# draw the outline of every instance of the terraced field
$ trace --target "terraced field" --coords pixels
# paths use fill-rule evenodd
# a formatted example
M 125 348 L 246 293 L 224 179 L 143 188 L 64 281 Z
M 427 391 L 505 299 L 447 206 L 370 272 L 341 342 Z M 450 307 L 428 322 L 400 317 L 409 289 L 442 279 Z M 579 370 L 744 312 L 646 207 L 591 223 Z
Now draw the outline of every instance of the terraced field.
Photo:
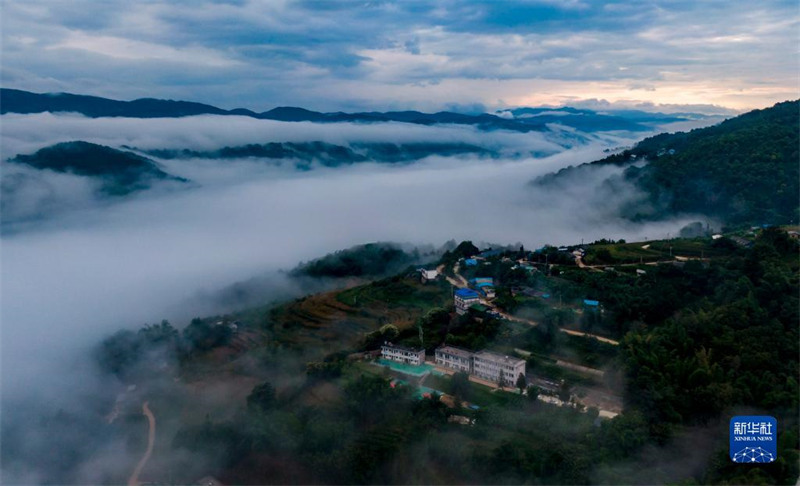
M 345 290 L 314 295 L 285 304 L 271 311 L 268 318 L 276 340 L 291 347 L 320 348 L 326 353 L 354 347 L 365 333 L 372 331 L 385 324 L 393 324 L 402 330 L 415 324 L 417 319 L 433 308 L 447 305 L 450 300 L 450 291 L 447 285 L 423 285 L 410 278 L 392 278 Z

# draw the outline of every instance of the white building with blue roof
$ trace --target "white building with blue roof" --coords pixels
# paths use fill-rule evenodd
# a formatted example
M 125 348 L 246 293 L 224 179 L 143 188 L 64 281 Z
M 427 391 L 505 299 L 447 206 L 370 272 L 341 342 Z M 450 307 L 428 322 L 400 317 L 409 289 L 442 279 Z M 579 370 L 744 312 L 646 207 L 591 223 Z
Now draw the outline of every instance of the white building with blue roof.
M 470 306 L 480 302 L 480 298 L 478 293 L 471 289 L 463 288 L 455 291 L 454 296 L 454 301 L 456 312 L 460 315 L 466 314 Z

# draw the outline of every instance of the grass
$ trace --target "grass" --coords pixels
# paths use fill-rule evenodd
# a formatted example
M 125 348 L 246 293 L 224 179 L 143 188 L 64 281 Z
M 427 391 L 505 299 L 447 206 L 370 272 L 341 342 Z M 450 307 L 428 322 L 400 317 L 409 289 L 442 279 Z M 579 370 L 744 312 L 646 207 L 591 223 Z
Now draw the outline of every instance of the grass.
M 585 261 L 588 265 L 630 263 L 645 263 L 672 259 L 676 256 L 695 258 L 713 258 L 723 256 L 729 251 L 712 246 L 713 241 L 709 238 L 690 239 L 655 240 L 647 242 L 640 242 L 619 244 L 593 245 L 589 247 Z M 604 255 L 606 250 L 608 254 Z
M 422 285 L 415 279 L 393 277 L 343 291 L 336 296 L 338 301 L 351 307 L 358 307 L 379 305 L 391 308 L 414 308 L 426 312 L 434 308 L 448 305 L 451 300 L 451 290 L 449 285 L 445 283 Z

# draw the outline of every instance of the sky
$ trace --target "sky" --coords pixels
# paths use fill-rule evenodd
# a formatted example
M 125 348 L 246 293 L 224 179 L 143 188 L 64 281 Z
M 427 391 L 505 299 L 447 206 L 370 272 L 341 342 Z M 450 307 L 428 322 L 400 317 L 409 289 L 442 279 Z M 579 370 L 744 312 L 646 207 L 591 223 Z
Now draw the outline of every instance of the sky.
M 150 97 L 200 101 L 226 108 L 243 107 L 260 110 L 289 105 L 325 111 L 409 109 L 479 112 L 519 106 L 568 105 L 592 108 L 635 107 L 663 111 L 692 111 L 723 114 L 768 106 L 798 96 L 800 4 L 794 0 L 766 0 L 755 2 L 668 0 L 597 2 L 586 0 L 444 1 L 251 1 L 247 0 L 183 1 L 6 0 L 2 4 L 2 86 L 40 92 L 69 92 L 127 99 Z

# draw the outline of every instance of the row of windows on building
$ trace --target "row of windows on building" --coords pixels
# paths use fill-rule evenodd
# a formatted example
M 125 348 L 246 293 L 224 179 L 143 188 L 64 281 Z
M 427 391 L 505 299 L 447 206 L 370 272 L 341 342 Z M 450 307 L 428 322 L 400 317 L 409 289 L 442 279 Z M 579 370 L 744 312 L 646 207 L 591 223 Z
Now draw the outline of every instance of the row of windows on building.
M 513 386 L 520 375 L 525 376 L 525 361 L 520 359 L 510 357 L 486 351 L 481 351 L 477 353 L 450 346 L 442 346 L 435 351 L 435 361 L 437 365 L 458 371 L 463 371 L 493 382 Z

